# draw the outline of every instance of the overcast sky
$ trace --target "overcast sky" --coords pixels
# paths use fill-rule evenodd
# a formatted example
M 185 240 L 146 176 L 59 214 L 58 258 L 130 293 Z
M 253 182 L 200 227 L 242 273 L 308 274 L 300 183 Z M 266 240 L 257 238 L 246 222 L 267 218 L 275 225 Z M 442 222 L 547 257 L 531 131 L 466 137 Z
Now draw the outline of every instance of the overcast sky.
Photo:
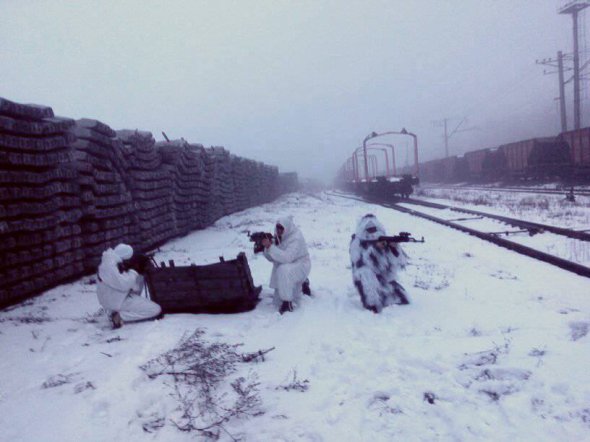
M 331 178 L 338 167 L 369 132 L 408 129 L 418 134 L 421 158 L 428 159 L 444 156 L 443 130 L 435 121 L 448 117 L 450 131 L 466 116 L 468 131 L 454 134 L 450 143 L 451 155 L 533 136 L 553 135 L 559 132 L 557 75 L 543 75 L 543 67 L 535 65 L 536 58 L 555 57 L 558 50 L 572 52 L 572 17 L 556 14 L 563 0 L 305 0 L 301 1 L 93 0 L 0 0 L 0 96 L 16 101 L 50 105 L 59 116 L 96 118 L 116 129 L 126 128 L 150 130 L 159 141 L 164 130 L 169 137 L 227 147 L 232 153 L 278 165 L 282 171 L 294 170 L 305 176 Z M 406 162 L 405 137 L 379 139 L 398 145 L 397 163 Z M 580 49 L 586 49 L 586 12 L 582 18 Z M 584 91 L 583 123 L 588 125 L 588 96 Z M 571 83 L 567 86 L 569 123 L 572 119 Z

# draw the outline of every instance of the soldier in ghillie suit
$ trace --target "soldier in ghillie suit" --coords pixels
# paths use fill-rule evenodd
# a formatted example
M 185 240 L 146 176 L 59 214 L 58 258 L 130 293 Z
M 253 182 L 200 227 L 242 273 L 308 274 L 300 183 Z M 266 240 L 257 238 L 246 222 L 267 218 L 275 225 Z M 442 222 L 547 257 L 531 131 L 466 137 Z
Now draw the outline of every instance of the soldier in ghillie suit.
M 380 237 L 386 236 L 384 228 L 374 215 L 368 213 L 359 222 L 351 241 L 349 250 L 351 259 L 353 279 L 355 286 L 359 293 L 363 306 L 375 313 L 379 313 L 385 307 L 395 304 L 401 305 L 409 303 L 409 298 L 406 291 L 397 281 L 398 270 L 403 269 L 407 262 L 407 256 L 398 243 L 379 241 Z

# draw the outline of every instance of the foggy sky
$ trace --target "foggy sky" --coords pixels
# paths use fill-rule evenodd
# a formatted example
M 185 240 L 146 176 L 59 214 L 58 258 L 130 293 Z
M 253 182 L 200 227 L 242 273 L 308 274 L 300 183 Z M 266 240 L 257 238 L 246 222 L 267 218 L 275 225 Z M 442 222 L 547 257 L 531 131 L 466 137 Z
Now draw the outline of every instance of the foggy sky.
M 560 131 L 557 102 L 558 86 L 557 75 L 545 75 L 534 59 L 555 57 L 558 50 L 572 52 L 572 17 L 557 14 L 558 0 L 312 0 L 294 1 L 100 0 L 0 0 L 0 95 L 13 101 L 51 105 L 58 116 L 97 118 L 113 127 L 150 130 L 159 141 L 164 130 L 170 138 L 183 137 L 192 142 L 224 146 L 233 153 L 280 166 L 280 170 L 328 180 L 368 133 L 406 128 L 418 134 L 422 160 L 444 156 L 442 128 L 434 123 L 447 116 L 450 131 L 465 117 L 469 118 L 463 127 L 474 129 L 453 135 L 450 143 L 451 155 L 533 136 L 554 135 Z M 398 146 L 397 163 L 404 164 L 408 139 L 380 138 L 379 142 L 393 142 Z M 572 83 L 567 86 L 569 125 L 573 124 Z M 589 124 L 587 92 L 584 93 L 583 124 Z M 585 33 L 579 47 L 586 50 Z

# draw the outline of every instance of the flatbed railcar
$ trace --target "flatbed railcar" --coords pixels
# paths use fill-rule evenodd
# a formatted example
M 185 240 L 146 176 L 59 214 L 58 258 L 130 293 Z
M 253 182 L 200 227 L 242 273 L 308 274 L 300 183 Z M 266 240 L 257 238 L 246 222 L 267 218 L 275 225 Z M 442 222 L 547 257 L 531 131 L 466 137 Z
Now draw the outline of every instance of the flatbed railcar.
M 353 180 L 339 183 L 339 187 L 343 188 L 346 190 L 360 195 L 377 197 L 381 199 L 403 198 L 407 198 L 414 192 L 414 186 L 419 183 L 419 178 L 410 174 L 405 174 L 399 177 L 383 177 L 385 176 L 376 177 L 366 180 L 362 179 L 357 181 Z

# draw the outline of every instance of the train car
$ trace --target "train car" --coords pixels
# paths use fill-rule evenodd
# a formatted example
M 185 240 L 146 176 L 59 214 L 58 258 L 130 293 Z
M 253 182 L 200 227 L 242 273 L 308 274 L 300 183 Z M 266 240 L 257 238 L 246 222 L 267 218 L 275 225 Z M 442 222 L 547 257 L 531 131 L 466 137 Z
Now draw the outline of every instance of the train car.
M 433 161 L 427 161 L 427 162 L 420 164 L 420 171 L 423 181 L 428 182 L 433 182 L 436 180 L 435 177 L 435 169 L 433 166 Z
M 451 157 L 432 160 L 420 164 L 420 179 L 422 182 L 437 183 L 456 182 L 461 180 L 459 170 L 461 161 L 456 155 Z
M 445 180 L 445 176 L 443 167 L 445 159 L 441 158 L 434 161 L 434 165 L 433 166 L 435 170 L 435 176 L 437 177 L 437 181 L 440 182 L 444 182 Z
M 435 174 L 434 162 L 432 161 L 428 161 L 426 162 L 421 164 L 420 167 L 420 171 L 422 178 L 424 182 L 434 182 L 436 181 Z
M 399 176 L 407 174 L 411 174 L 414 172 L 415 168 L 415 166 L 406 164 L 405 166 L 399 167 L 398 166 L 396 176 Z M 421 163 L 420 166 L 422 165 Z
M 560 177 L 567 177 L 571 175 L 573 167 L 570 154 L 570 148 L 567 142 L 561 137 L 557 137 L 549 141 L 540 141 L 536 143 L 530 153 L 528 160 L 528 164 L 526 173 L 527 177 L 538 179 Z
M 563 140 L 568 144 L 571 163 L 574 169 L 573 173 L 579 176 L 590 178 L 590 127 L 580 129 L 561 133 L 559 138 Z
M 504 152 L 507 162 L 507 171 L 509 176 L 523 175 L 528 163 L 528 157 L 533 146 L 532 140 L 526 140 L 505 144 L 500 146 L 499 149 Z
M 439 169 L 439 160 L 431 160 L 420 164 L 420 176 L 423 182 L 440 182 Z M 402 172 L 406 173 L 409 171 L 404 170 Z
M 534 146 L 534 139 L 520 141 L 511 143 L 500 146 L 500 149 L 505 153 L 507 161 L 507 171 L 509 177 L 523 177 L 528 166 L 528 158 Z
M 564 179 L 575 178 L 586 181 L 590 179 L 590 127 L 564 132 L 556 137 L 540 137 L 504 144 L 498 147 L 481 149 L 468 152 L 463 155 L 441 159 L 431 160 L 420 164 L 420 176 L 423 181 L 435 183 L 440 182 L 486 181 L 510 179 L 536 179 L 559 178 Z M 401 169 L 401 173 L 412 173 L 413 168 L 407 166 Z
M 504 151 L 497 147 L 493 148 L 487 149 L 482 163 L 482 177 L 487 180 L 499 180 L 505 177 L 507 172 L 507 159 Z
M 503 151 L 506 158 L 507 177 L 514 178 L 522 178 L 526 177 L 529 170 L 529 157 L 533 149 L 538 149 L 540 145 L 548 143 L 554 143 L 555 139 L 552 137 L 547 137 L 543 138 L 535 138 L 502 145 L 498 148 Z
M 468 152 L 462 155 L 428 161 L 420 164 L 420 177 L 422 181 L 433 183 L 454 182 L 470 182 L 512 179 L 551 179 L 558 178 L 565 180 L 590 181 L 590 126 L 582 129 L 564 132 L 556 137 L 540 137 L 504 144 L 498 147 L 481 149 Z M 410 185 L 418 184 L 418 179 L 413 177 L 414 167 L 407 165 L 398 169 L 398 177 L 407 176 L 405 180 L 381 178 L 356 182 L 343 178 L 341 185 L 348 190 L 365 194 L 373 192 L 385 195 L 400 195 L 406 198 L 411 191 Z
M 398 195 L 403 198 L 408 198 L 412 194 L 414 190 L 414 186 L 418 185 L 420 182 L 419 178 L 414 175 L 410 174 L 405 174 L 400 177 L 392 177 L 387 179 L 389 186 L 389 191 L 391 195 Z
M 367 180 L 362 179 L 358 181 L 342 180 L 337 179 L 335 183 L 338 188 L 370 198 L 373 197 L 382 200 L 392 201 L 398 198 L 407 198 L 413 193 L 415 185 L 419 184 L 419 179 L 415 176 L 408 174 L 401 175 L 403 176 L 389 177 L 381 176 Z
M 439 168 L 441 176 L 441 181 L 446 182 L 454 182 L 459 180 L 457 180 L 458 156 L 453 156 L 451 157 L 444 158 L 439 161 Z
M 469 180 L 469 166 L 467 160 L 464 155 L 460 155 L 456 157 L 456 161 L 453 180 L 455 182 L 463 182 Z
M 487 148 L 468 152 L 464 154 L 465 161 L 467 162 L 468 179 L 473 180 L 480 181 L 483 177 L 483 170 L 482 166 L 488 150 Z

